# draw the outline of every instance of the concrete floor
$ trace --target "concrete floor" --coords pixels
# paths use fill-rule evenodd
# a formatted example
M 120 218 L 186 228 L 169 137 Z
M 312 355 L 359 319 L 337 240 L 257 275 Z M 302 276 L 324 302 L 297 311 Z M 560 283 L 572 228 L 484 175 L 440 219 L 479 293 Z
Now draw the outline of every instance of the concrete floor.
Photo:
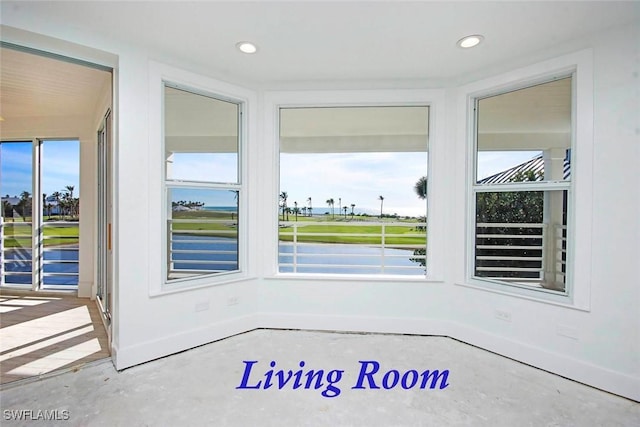
M 640 404 L 562 378 L 448 338 L 410 336 L 350 334 L 299 331 L 256 330 L 117 373 L 109 362 L 7 389 L 1 392 L 2 426 L 28 425 L 33 422 L 7 420 L 7 410 L 33 410 L 32 417 L 38 417 L 38 410 L 57 411 L 58 418 L 70 418 L 53 424 L 68 426 L 251 426 L 335 426 L 640 426 Z M 447 381 L 437 380 L 435 389 L 425 388 L 402 389 L 402 377 L 408 387 L 416 374 L 428 369 L 449 370 Z M 276 370 L 294 370 L 294 375 L 281 390 L 277 384 L 265 390 L 265 376 L 274 360 Z M 357 383 L 362 364 L 358 361 L 379 362 L 379 371 L 370 377 L 364 376 L 363 389 L 351 389 Z M 307 371 L 323 369 L 322 387 L 305 389 Z M 396 369 L 400 375 L 399 385 L 389 390 L 382 388 L 384 373 Z M 255 361 L 246 377 L 246 387 L 260 385 L 259 389 L 239 389 L 247 366 L 243 361 Z M 305 362 L 299 388 L 293 388 L 301 360 Z M 324 397 L 321 393 L 334 394 L 326 381 L 331 380 L 340 393 L 334 397 Z M 337 373 L 329 374 L 332 370 L 344 370 L 344 376 L 337 382 Z M 392 385 L 395 373 L 387 375 L 387 387 Z M 370 389 L 369 379 L 373 380 L 380 389 Z M 371 363 L 365 366 L 368 373 L 375 365 Z

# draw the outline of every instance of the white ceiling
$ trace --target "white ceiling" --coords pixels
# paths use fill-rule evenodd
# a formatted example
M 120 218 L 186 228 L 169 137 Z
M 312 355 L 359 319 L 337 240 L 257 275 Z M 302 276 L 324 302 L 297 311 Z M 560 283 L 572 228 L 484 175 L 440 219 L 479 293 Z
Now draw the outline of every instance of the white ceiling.
M 5 48 L 0 48 L 0 114 L 5 120 L 4 126 L 8 126 L 15 118 L 33 118 L 51 116 L 92 116 L 95 112 L 101 94 L 110 83 L 111 74 L 97 69 Z
M 183 63 L 231 81 L 268 87 L 292 86 L 298 82 L 357 82 L 423 81 L 430 85 L 469 80 L 501 64 L 530 61 L 565 43 L 580 46 L 580 37 L 608 28 L 625 25 L 640 18 L 640 2 L 548 2 L 544 1 L 488 2 L 415 2 L 393 1 L 347 2 L 342 1 L 234 2 L 207 1 L 133 2 L 58 1 L 54 2 L 22 2 L 2 1 L 1 10 L 5 23 L 42 23 L 43 28 L 63 28 L 71 34 L 93 33 L 97 38 L 118 39 L 126 44 L 144 46 L 157 59 Z M 485 42 L 473 50 L 462 50 L 455 45 L 462 36 L 475 33 L 484 34 Z M 259 46 L 259 53 L 245 56 L 234 47 L 239 40 L 251 40 Z
M 258 2 L 218 2 L 205 0 L 197 2 L 101 2 L 89 1 L 23 2 L 1 1 L 2 24 L 18 26 L 22 22 L 58 30 L 63 34 L 91 34 L 94 39 L 117 40 L 114 46 L 137 46 L 149 50 L 154 59 L 163 60 L 254 88 L 282 88 L 310 85 L 360 87 L 370 85 L 395 85 L 409 82 L 435 86 L 469 81 L 502 65 L 515 62 L 530 62 L 565 43 L 580 47 L 579 38 L 603 29 L 640 21 L 640 2 L 413 2 L 391 1 L 351 2 L 266 1 Z M 1 48 L 0 53 L 0 115 L 6 119 L 0 126 L 6 129 L 12 117 L 75 116 L 93 112 L 100 92 L 109 74 L 89 68 Z M 482 33 L 486 41 L 475 49 L 463 50 L 455 45 L 463 35 Z M 234 46 L 239 40 L 251 40 L 260 47 L 256 55 L 240 54 Z M 82 40 L 76 36 L 70 39 L 79 44 Z

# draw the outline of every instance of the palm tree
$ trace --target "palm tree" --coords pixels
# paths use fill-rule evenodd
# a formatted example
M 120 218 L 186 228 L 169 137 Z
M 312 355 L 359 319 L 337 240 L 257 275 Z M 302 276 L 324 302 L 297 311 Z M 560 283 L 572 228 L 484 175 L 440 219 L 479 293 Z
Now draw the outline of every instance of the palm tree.
M 381 201 L 380 218 L 382 218 L 383 212 L 383 204 L 384 198 L 381 194 L 379 197 L 380 202 Z
M 295 216 L 295 219 L 297 222 L 298 218 L 298 214 L 300 211 L 300 209 L 298 207 L 298 202 L 296 201 L 294 201 L 294 207 L 293 212 Z
M 331 198 L 326 201 L 326 202 L 331 209 L 332 213 L 332 217 L 333 219 L 335 218 L 334 213 L 334 203 L 335 203 L 333 198 Z
M 61 208 L 62 218 L 64 221 L 66 215 L 70 214 L 69 210 L 70 208 L 70 197 L 69 193 L 64 193 L 62 197 L 62 199 L 60 203 Z
M 283 191 L 279 196 L 281 201 L 282 211 L 282 219 L 283 221 L 288 220 L 288 216 L 287 215 L 287 219 L 285 219 L 285 215 L 288 214 L 287 201 L 288 196 L 287 192 Z
M 345 205 L 342 209 L 344 212 L 344 216 L 346 219 L 348 207 Z
M 339 198 L 339 215 L 342 210 L 341 199 L 341 198 Z
M 58 217 L 61 213 L 61 200 L 62 194 L 59 192 L 57 191 L 52 194 L 52 196 L 56 203 L 58 213 Z
M 5 218 L 3 219 L 11 218 L 11 219 L 13 223 L 13 207 L 7 200 L 3 200 L 2 203 L 2 214 L 1 216 Z M 9 197 L 7 194 L 7 198 Z
M 65 202 L 70 217 L 73 217 L 75 214 L 76 201 L 73 196 L 74 188 L 73 184 L 68 186 L 65 186 L 65 190 L 67 191 L 64 195 Z
M 414 188 L 414 190 L 420 199 L 426 199 L 427 195 L 427 177 L 423 176 L 419 178 L 419 180 L 415 183 Z
M 43 212 L 46 212 L 47 203 L 46 201 L 47 195 L 46 193 L 42 193 L 42 204 Z M 50 216 L 50 212 L 49 215 L 47 216 Z
M 69 192 L 70 198 L 74 198 L 73 197 L 74 186 L 72 185 L 68 185 L 70 186 L 66 186 L 65 189 Z
M 20 200 L 17 205 L 20 209 L 20 214 L 22 217 L 24 223 L 27 216 L 31 215 L 31 194 L 27 191 L 23 191 L 20 195 Z
M 312 216 L 312 198 L 310 197 L 308 197 L 307 201 L 309 204 L 308 210 L 309 214 L 309 216 Z
M 352 203 L 350 206 L 351 206 L 351 215 L 353 219 L 354 213 L 354 209 L 356 205 Z

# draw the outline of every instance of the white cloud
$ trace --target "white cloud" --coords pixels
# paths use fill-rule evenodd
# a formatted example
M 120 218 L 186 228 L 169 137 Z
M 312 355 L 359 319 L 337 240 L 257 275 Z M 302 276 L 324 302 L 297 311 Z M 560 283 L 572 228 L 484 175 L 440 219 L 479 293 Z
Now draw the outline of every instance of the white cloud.
M 364 211 L 370 213 L 379 213 L 380 207 L 379 195 L 385 197 L 383 213 L 397 213 L 401 215 L 423 215 L 425 210 L 423 201 L 418 198 L 413 189 L 415 182 L 426 173 L 426 154 L 412 153 L 349 153 L 345 154 L 282 154 L 280 162 L 281 176 L 280 190 L 288 192 L 290 206 L 296 200 L 300 206 L 307 206 L 307 197 L 312 196 L 315 214 L 330 210 L 325 201 L 330 198 L 334 198 L 336 213 L 340 197 L 342 201 L 342 206 L 348 206 L 352 203 L 356 204 L 355 212 Z

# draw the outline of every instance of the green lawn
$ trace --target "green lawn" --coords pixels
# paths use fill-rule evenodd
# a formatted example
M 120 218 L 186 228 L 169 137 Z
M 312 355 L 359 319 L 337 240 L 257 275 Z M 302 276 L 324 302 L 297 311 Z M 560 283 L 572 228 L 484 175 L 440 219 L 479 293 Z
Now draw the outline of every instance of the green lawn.
M 237 235 L 237 215 L 229 212 L 221 212 L 200 210 L 202 211 L 189 211 L 173 212 L 173 219 L 178 221 L 173 222 L 173 230 L 177 232 L 182 231 L 202 231 L 205 233 L 198 233 L 198 235 L 221 237 L 228 237 Z M 188 220 L 193 222 L 180 223 L 180 220 Z M 204 221 L 216 220 L 221 222 L 204 222 Z M 204 220 L 203 222 L 195 222 L 199 220 Z
M 203 233 L 197 233 L 197 235 L 223 237 L 229 237 L 237 234 L 237 226 L 233 225 L 230 220 L 229 223 L 173 223 L 173 231 L 176 232 L 184 231 L 182 232 L 195 231 L 203 231 Z
M 227 219 L 231 220 L 233 219 L 237 219 L 237 215 L 233 212 L 233 218 L 231 212 L 216 211 L 204 210 L 195 210 L 193 211 L 175 211 L 172 215 L 174 219 Z
M 299 215 L 297 222 L 294 215 L 289 214 L 289 220 L 298 224 L 298 242 L 344 243 L 359 244 L 381 244 L 381 225 L 366 225 L 367 222 L 378 223 L 380 219 L 373 217 L 366 217 L 336 216 L 335 219 L 330 215 L 307 217 Z M 237 232 L 237 215 L 226 212 L 202 211 L 190 211 L 174 212 L 173 217 L 176 221 L 173 225 L 174 231 L 202 231 L 199 235 L 227 237 L 233 234 L 228 231 Z M 426 243 L 426 233 L 417 228 L 419 223 L 418 219 L 395 219 L 383 218 L 383 222 L 403 223 L 407 225 L 385 226 L 385 245 L 411 244 L 422 245 Z M 280 228 L 280 241 L 292 241 L 294 236 L 283 234 L 293 232 L 293 226 L 287 226 Z M 220 222 L 194 222 L 182 223 L 178 220 L 225 220 Z M 317 234 L 335 234 L 335 236 L 325 236 Z
M 334 221 L 331 216 L 309 217 L 299 216 L 297 221 L 298 233 L 297 242 L 368 244 L 381 244 L 381 225 L 366 225 L 366 222 L 379 222 L 378 218 L 373 217 L 352 219 L 336 216 Z M 223 237 L 237 236 L 237 215 L 226 212 L 205 211 L 195 211 L 173 212 L 173 219 L 177 221 L 172 225 L 175 232 L 203 231 L 197 235 Z M 425 232 L 418 229 L 418 220 L 404 220 L 394 220 L 395 224 L 402 221 L 403 225 L 385 226 L 385 245 L 408 244 L 424 245 L 426 241 Z M 45 246 L 53 246 L 63 244 L 77 244 L 79 239 L 79 225 L 63 226 L 57 226 L 50 222 L 44 229 Z M 31 226 L 23 225 L 17 220 L 15 224 L 5 223 L 4 236 L 4 247 L 31 247 Z M 293 226 L 280 227 L 279 240 L 284 241 L 292 241 L 294 236 L 284 234 L 293 232 Z M 193 222 L 182 223 L 178 220 L 188 220 Z M 334 236 L 325 236 L 317 234 L 334 234 Z M 209 220 L 219 220 L 219 222 L 204 222 Z M 294 216 L 290 216 L 290 220 L 294 221 Z
M 331 224 L 333 223 L 307 225 L 301 222 L 297 227 L 297 242 L 304 242 L 340 243 L 363 244 L 381 244 L 382 225 L 362 225 L 362 222 L 355 222 L 351 224 L 347 221 L 340 224 Z M 417 229 L 417 220 L 412 222 L 407 222 L 407 225 L 391 225 L 385 226 L 385 245 L 404 244 L 409 244 L 424 245 L 426 241 L 426 233 Z M 280 227 L 280 234 L 279 239 L 282 241 L 293 241 L 293 236 L 287 233 L 293 233 L 293 226 Z M 326 236 L 322 234 L 332 234 L 332 236 Z
M 45 247 L 66 244 L 77 244 L 79 240 L 79 225 L 58 226 L 54 225 L 47 225 L 44 227 Z M 4 223 L 4 247 L 10 248 L 15 247 L 31 247 L 31 225 L 20 225 L 20 221 L 14 224 L 8 223 Z
M 336 216 L 334 220 L 331 215 L 308 217 L 298 215 L 298 242 L 346 243 L 357 244 L 381 244 L 381 225 L 366 225 L 366 222 L 379 222 L 379 218 L 371 217 L 362 218 L 356 216 L 354 220 L 350 217 Z M 173 225 L 173 231 L 202 231 L 197 235 L 228 237 L 237 233 L 237 215 L 226 212 L 202 211 L 190 211 L 174 212 L 173 217 L 176 221 Z M 384 218 L 384 222 L 392 221 L 396 224 L 400 222 L 407 225 L 385 226 L 385 245 L 408 244 L 424 245 L 426 241 L 425 232 L 417 229 L 419 221 L 415 219 L 392 219 Z M 294 237 L 283 233 L 292 233 L 293 226 L 280 227 L 280 241 L 292 241 Z M 178 220 L 224 220 L 219 222 L 192 222 L 182 223 Z M 295 223 L 295 215 L 290 215 L 289 219 Z M 335 236 L 323 236 L 317 234 L 335 234 Z M 307 224 L 312 222 L 321 224 Z

